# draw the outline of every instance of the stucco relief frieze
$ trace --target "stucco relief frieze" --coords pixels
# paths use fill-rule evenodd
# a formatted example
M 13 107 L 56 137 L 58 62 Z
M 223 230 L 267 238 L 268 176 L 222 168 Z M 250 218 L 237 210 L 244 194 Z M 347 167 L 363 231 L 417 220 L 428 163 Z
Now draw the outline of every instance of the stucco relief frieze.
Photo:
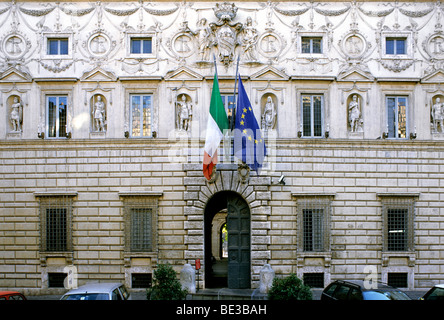
M 371 70 L 370 74 L 387 72 L 400 73 L 414 69 L 421 62 L 426 74 L 439 69 L 444 56 L 444 36 L 442 29 L 443 6 L 440 1 L 421 3 L 399 2 L 353 2 L 336 3 L 314 2 L 215 2 L 189 3 L 136 1 L 132 2 L 54 3 L 18 2 L 14 1 L 0 5 L 0 27 L 6 31 L 1 35 L 0 60 L 1 71 L 10 66 L 4 61 L 12 61 L 32 70 L 37 66 L 51 73 L 81 72 L 105 62 L 116 67 L 115 72 L 157 74 L 185 65 L 208 69 L 212 67 L 213 54 L 226 68 L 233 68 L 237 56 L 241 56 L 241 64 L 247 68 L 257 68 L 264 64 L 273 64 L 297 74 L 325 74 L 336 76 L 345 70 L 343 66 L 349 64 L 368 72 L 372 61 L 382 68 Z M 71 54 L 67 57 L 49 57 L 44 55 L 45 48 L 44 37 L 48 34 L 60 36 L 69 34 Z M 136 57 L 128 55 L 129 35 L 152 37 L 153 46 L 151 55 Z M 401 36 L 406 37 L 408 44 L 407 53 L 400 56 L 388 56 L 384 50 L 383 44 L 386 37 Z M 322 37 L 323 55 L 301 55 L 301 36 Z M 427 32 L 432 24 L 435 28 L 434 33 Z M 35 49 L 40 55 L 33 55 Z

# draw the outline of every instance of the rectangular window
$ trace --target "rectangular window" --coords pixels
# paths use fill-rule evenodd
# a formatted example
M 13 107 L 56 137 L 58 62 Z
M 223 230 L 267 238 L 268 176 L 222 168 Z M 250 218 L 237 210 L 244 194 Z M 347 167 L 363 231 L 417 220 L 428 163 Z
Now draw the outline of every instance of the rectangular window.
M 48 39 L 47 42 L 48 45 L 47 52 L 48 55 L 68 55 L 68 39 L 66 38 L 54 38 L 52 39 Z
M 402 288 L 407 288 L 408 286 L 408 273 L 400 273 L 394 272 L 396 273 L 390 272 L 387 275 L 387 284 L 393 287 Z
M 322 52 L 322 37 L 302 37 L 301 41 L 302 43 L 301 47 L 302 49 L 302 53 L 317 54 L 321 54 Z
M 51 288 L 64 288 L 64 281 L 67 276 L 67 274 L 65 273 L 48 273 L 48 287 Z
M 131 230 L 131 252 L 143 252 L 152 251 L 152 210 L 149 208 L 130 208 Z
M 414 199 L 409 197 L 403 198 L 388 198 L 383 199 L 383 213 L 384 237 L 383 250 L 386 252 L 404 252 L 413 250 L 413 242 L 414 238 L 413 235 L 414 203 Z
M 131 126 L 130 131 L 132 137 L 152 137 L 152 95 L 131 95 L 130 100 L 130 124 Z
M 46 211 L 46 251 L 67 251 L 67 212 L 66 208 L 47 208 Z
M 398 96 L 394 96 L 392 97 L 387 97 L 386 106 L 387 104 L 387 121 L 388 137 L 390 138 L 403 139 L 407 138 L 407 127 L 408 101 L 408 97 Z
M 133 54 L 148 54 L 152 53 L 152 38 L 131 38 L 131 44 L 130 53 Z
M 405 38 L 386 38 L 386 54 L 389 55 L 405 55 L 407 51 L 406 48 L 407 39 Z
M 408 247 L 407 237 L 408 233 L 408 209 L 403 208 L 399 208 L 395 209 L 389 208 L 387 211 L 387 251 L 406 251 Z
M 330 219 L 331 201 L 329 196 L 318 196 L 320 197 L 308 198 L 303 197 L 297 202 L 298 210 L 298 250 L 304 252 L 330 252 L 330 225 L 329 223 Z
M 67 101 L 68 100 L 67 96 L 47 96 L 47 123 L 48 137 L 53 138 L 65 138 L 67 135 L 67 114 L 68 110 Z
M 131 276 L 131 288 L 150 288 L 152 284 L 152 274 L 150 273 L 132 273 Z
M 319 273 L 304 273 L 303 276 L 303 283 L 308 286 L 312 288 L 324 288 L 324 273 L 317 272 Z
M 232 109 L 235 108 L 235 97 L 231 94 L 221 94 L 221 97 L 226 111 L 228 116 L 230 117 L 232 114 Z
M 157 251 L 157 221 L 158 199 L 158 195 L 153 196 L 135 195 L 129 195 L 124 193 L 120 195 L 123 197 L 124 211 L 125 244 L 125 252 L 128 254 L 135 254 L 139 256 L 146 253 L 150 254 Z
M 324 236 L 323 227 L 323 216 L 324 214 L 323 209 L 303 209 L 303 243 L 304 251 L 323 251 L 323 234 Z
M 41 239 L 40 243 L 42 252 L 68 252 L 72 251 L 72 195 L 65 196 L 42 196 L 40 199 L 40 219 Z
M 302 133 L 303 137 L 323 137 L 323 95 L 302 95 Z

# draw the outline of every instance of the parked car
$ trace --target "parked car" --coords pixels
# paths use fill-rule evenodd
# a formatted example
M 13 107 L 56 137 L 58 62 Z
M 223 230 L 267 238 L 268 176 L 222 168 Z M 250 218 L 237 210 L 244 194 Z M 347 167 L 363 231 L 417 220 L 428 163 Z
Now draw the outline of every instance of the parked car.
M 429 291 L 420 298 L 420 300 L 431 300 L 436 301 L 436 300 L 440 301 L 444 301 L 444 284 L 439 284 L 434 286 L 429 290 Z
M 364 281 L 356 280 L 337 280 L 328 285 L 323 291 L 321 296 L 321 300 L 411 300 L 405 293 L 398 289 L 381 283 L 375 283 L 378 288 L 366 288 Z
M 93 283 L 81 286 L 76 289 L 73 289 L 66 293 L 61 297 L 61 300 L 126 300 L 130 299 L 130 294 L 124 285 L 120 283 Z
M 0 291 L 0 300 L 27 300 L 25 296 L 19 292 L 15 291 Z

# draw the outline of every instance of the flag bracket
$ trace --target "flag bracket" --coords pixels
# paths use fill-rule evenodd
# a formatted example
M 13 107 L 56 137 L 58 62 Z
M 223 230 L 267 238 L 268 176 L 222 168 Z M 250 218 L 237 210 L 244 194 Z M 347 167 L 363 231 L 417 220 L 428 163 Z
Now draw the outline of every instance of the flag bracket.
M 244 184 L 248 183 L 250 175 L 250 167 L 245 163 L 243 162 L 238 164 L 238 172 L 240 180 L 241 183 Z
M 215 165 L 213 168 L 212 172 L 211 173 L 210 178 L 211 179 L 207 180 L 209 184 L 210 184 L 214 183 L 217 179 L 219 175 L 219 171 L 216 169 L 218 169 L 218 165 Z

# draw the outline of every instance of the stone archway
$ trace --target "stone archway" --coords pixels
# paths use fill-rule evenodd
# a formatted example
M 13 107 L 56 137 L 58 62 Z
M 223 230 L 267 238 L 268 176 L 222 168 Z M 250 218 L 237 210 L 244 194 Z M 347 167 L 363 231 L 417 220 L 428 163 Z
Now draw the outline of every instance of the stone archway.
M 216 214 L 228 208 L 228 195 L 234 195 L 233 202 L 237 199 L 243 203 L 248 208 L 249 226 L 249 250 L 250 260 L 249 265 L 250 277 L 245 281 L 249 282 L 248 288 L 258 288 L 260 271 L 264 264 L 269 263 L 272 254 L 269 249 L 270 237 L 268 233 L 271 227 L 271 223 L 268 219 L 271 213 L 270 201 L 272 196 L 269 188 L 271 184 L 271 177 L 266 177 L 253 175 L 247 180 L 241 178 L 238 172 L 238 164 L 217 164 L 217 176 L 214 182 L 209 182 L 203 177 L 201 164 L 183 164 L 186 175 L 184 182 L 185 189 L 184 198 L 187 204 L 184 209 L 185 219 L 184 225 L 185 233 L 185 247 L 184 256 L 185 262 L 194 265 L 196 259 L 200 259 L 201 264 L 199 288 L 207 288 L 211 286 L 211 280 L 209 275 L 212 271 L 211 254 L 206 248 L 211 248 L 211 234 L 208 230 L 212 220 Z
M 251 240 L 251 226 L 250 209 L 247 203 L 238 193 L 231 191 L 220 191 L 210 198 L 205 206 L 204 219 L 204 245 L 206 270 L 205 277 L 206 287 L 227 287 L 233 289 L 250 288 L 251 268 L 251 250 L 250 246 Z M 216 215 L 224 214 L 226 208 L 225 214 L 228 233 L 228 255 L 227 259 L 220 259 L 214 251 L 214 229 L 213 224 L 216 223 L 215 219 Z

